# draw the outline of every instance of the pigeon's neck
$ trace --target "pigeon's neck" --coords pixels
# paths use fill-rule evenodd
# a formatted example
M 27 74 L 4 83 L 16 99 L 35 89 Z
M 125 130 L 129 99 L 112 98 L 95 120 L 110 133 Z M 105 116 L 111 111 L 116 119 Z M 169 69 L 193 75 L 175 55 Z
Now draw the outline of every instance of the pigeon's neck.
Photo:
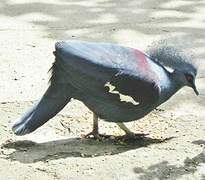
M 181 79 L 177 73 L 173 72 L 174 73 L 170 73 L 171 84 L 171 88 L 170 86 L 171 92 L 170 90 L 171 95 L 175 94 L 176 92 L 184 86 L 184 84 L 181 80 Z
M 183 87 L 185 85 L 184 78 L 184 73 L 180 72 L 181 71 L 174 70 L 174 72 L 172 74 L 172 78 L 175 83 L 177 87 Z
M 173 95 L 180 89 L 184 86 L 182 82 L 181 84 L 181 80 L 180 82 L 179 79 L 177 75 L 173 72 L 174 73 L 167 72 L 166 74 L 169 80 L 168 79 L 167 85 L 161 92 L 162 97 L 159 101 L 159 105 L 160 104 L 166 101 L 167 100 Z

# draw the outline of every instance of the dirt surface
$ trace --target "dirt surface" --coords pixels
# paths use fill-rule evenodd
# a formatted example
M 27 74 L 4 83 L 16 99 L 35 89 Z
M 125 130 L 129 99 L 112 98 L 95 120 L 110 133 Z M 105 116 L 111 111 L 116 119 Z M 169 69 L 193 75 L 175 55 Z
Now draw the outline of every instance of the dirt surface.
M 178 1 L 170 0 L 145 0 L 137 1 L 91 0 L 85 1 L 81 0 L 28 0 L 1 0 L 0 5 L 0 110 L 1 117 L 0 126 L 0 180 L 26 180 L 37 179 L 41 180 L 88 179 L 114 179 L 125 180 L 181 179 L 192 180 L 205 179 L 205 109 L 205 77 L 205 32 L 205 0 L 182 0 Z M 122 131 L 113 123 L 100 122 L 100 132 L 113 135 L 110 139 L 106 139 L 102 141 L 84 139 L 80 136 L 91 131 L 92 123 L 92 114 L 81 102 L 74 100 L 62 111 L 58 115 L 32 134 L 20 137 L 15 136 L 11 130 L 11 126 L 21 115 L 27 109 L 40 97 L 46 89 L 49 75 L 47 72 L 54 60 L 52 52 L 56 41 L 63 39 L 76 39 L 93 41 L 114 42 L 144 50 L 151 42 L 166 37 L 173 39 L 178 39 L 182 44 L 187 52 L 192 51 L 195 55 L 194 59 L 199 65 L 199 75 L 196 83 L 201 94 L 197 98 L 190 88 L 184 88 L 163 105 L 144 118 L 138 121 L 127 123 L 131 130 L 137 133 L 149 133 L 147 137 L 142 140 L 134 141 L 125 141 L 115 140 L 116 136 L 124 135 Z

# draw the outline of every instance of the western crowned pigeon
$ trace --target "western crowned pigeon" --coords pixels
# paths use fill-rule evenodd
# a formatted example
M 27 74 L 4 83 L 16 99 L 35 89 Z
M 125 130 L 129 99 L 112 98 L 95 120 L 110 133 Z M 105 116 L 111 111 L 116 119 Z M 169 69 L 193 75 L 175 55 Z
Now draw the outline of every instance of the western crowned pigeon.
M 174 53 L 167 47 L 157 49 L 148 55 L 136 49 L 108 43 L 96 43 L 77 41 L 64 41 L 55 43 L 55 61 L 51 69 L 52 73 L 50 81 L 50 85 L 45 93 L 38 103 L 31 108 L 19 121 L 15 123 L 12 129 L 16 135 L 24 135 L 32 132 L 41 126 L 58 113 L 73 98 L 82 101 L 93 113 L 93 131 L 89 134 L 99 138 L 98 129 L 98 117 L 106 121 L 117 123 L 120 128 L 124 130 L 126 134 L 131 136 L 134 134 L 122 123 L 139 119 L 151 112 L 155 108 L 167 100 L 181 88 L 184 86 L 192 87 L 196 94 L 199 95 L 195 85 L 195 79 L 197 71 L 194 65 L 178 53 Z M 172 67 L 173 71 L 167 69 Z

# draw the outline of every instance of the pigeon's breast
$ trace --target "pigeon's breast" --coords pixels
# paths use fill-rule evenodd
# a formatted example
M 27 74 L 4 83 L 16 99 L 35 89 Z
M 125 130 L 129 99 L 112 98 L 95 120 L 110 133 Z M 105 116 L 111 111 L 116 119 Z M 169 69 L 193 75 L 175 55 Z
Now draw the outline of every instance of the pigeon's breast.
M 159 87 L 160 85 L 161 89 L 165 89 L 169 87 L 171 82 L 167 72 L 166 71 L 163 67 L 157 64 L 151 60 L 148 60 L 148 64 L 149 63 L 151 70 L 152 68 L 155 73 L 158 79 Z
M 148 79 L 152 82 L 157 86 L 160 88 L 160 92 L 166 91 L 170 87 L 171 83 L 168 73 L 161 65 L 149 58 L 149 56 L 136 49 L 135 50 L 135 54 L 137 58 L 137 62 L 138 66 L 137 66 L 140 70 L 140 76 L 146 79 Z
M 170 73 L 165 70 L 167 69 L 165 69 L 160 65 L 159 65 L 151 60 L 149 58 L 148 62 L 150 66 L 150 67 L 155 73 L 157 77 L 157 84 L 160 89 L 160 94 L 159 98 L 160 96 L 159 102 L 160 104 L 166 100 L 170 93 L 170 91 L 172 84 L 169 74 Z

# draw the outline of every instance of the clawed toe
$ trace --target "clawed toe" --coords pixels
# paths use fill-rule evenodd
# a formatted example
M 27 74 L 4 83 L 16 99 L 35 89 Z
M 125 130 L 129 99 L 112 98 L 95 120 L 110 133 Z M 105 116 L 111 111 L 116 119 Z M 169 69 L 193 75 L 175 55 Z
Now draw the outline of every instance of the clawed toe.
M 95 139 L 102 140 L 106 138 L 109 138 L 110 136 L 104 134 L 100 134 L 97 132 L 93 131 L 85 135 L 82 135 L 83 138 L 90 139 Z
M 89 139 L 96 139 L 98 140 L 111 139 L 111 138 L 117 140 L 129 141 L 130 140 L 142 140 L 148 136 L 150 134 L 145 134 L 141 133 L 140 135 L 140 133 L 138 134 L 132 133 L 126 134 L 122 136 L 120 136 L 113 138 L 114 137 L 110 135 L 100 134 L 97 132 L 93 131 L 85 135 L 81 135 L 82 138 Z

